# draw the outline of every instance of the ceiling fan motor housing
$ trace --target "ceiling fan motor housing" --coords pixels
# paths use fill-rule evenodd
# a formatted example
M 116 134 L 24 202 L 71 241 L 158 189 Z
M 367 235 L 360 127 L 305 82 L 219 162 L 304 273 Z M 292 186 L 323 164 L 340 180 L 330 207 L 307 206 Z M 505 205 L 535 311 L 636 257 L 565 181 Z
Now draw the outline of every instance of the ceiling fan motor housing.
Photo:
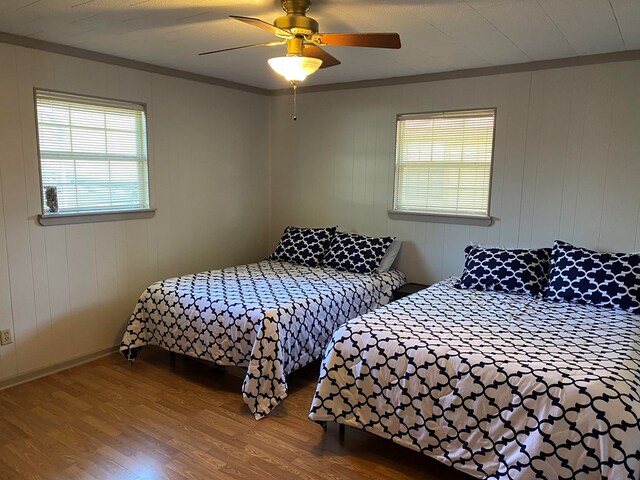
M 276 57 L 268 60 L 274 70 L 284 76 L 287 80 L 300 81 L 319 68 L 326 68 L 340 65 L 340 61 L 321 48 L 327 46 L 347 46 L 397 49 L 401 47 L 399 34 L 395 33 L 319 33 L 318 21 L 306 15 L 311 5 L 311 0 L 281 0 L 281 5 L 286 14 L 276 19 L 273 24 L 257 18 L 233 15 L 229 17 L 278 36 L 281 40 L 276 41 L 230 48 L 200 53 L 204 55 L 253 47 L 282 45 L 286 43 L 287 49 L 287 57 L 299 57 L 295 58 Z M 294 72 L 297 76 L 290 75 L 293 70 L 289 67 L 304 66 L 299 62 L 306 62 L 308 68 L 303 72 Z M 286 63 L 288 71 L 284 73 Z M 286 62 L 278 62 L 284 58 Z
M 293 35 L 309 35 L 318 32 L 319 26 L 316 20 L 305 15 L 311 5 L 310 0 L 281 0 L 282 7 L 287 13 L 287 15 L 280 17 L 275 20 L 273 25 L 281 29 L 290 31 Z

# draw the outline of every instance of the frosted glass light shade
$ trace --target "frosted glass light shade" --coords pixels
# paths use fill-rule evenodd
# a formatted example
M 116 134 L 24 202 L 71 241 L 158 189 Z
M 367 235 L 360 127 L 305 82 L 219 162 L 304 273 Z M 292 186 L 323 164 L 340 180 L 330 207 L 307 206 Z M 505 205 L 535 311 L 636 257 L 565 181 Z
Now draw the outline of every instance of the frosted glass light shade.
M 322 60 L 315 58 L 300 56 L 287 56 L 283 57 L 277 57 L 269 59 L 268 62 L 271 68 L 277 73 L 283 76 L 288 82 L 299 82 L 305 80 L 307 76 L 318 70 L 322 63 Z

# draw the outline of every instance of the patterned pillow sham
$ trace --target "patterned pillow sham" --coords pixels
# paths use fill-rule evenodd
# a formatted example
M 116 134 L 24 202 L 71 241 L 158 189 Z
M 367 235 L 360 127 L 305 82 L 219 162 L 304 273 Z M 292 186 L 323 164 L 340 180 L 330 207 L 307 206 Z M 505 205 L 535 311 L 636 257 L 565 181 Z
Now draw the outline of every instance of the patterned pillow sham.
M 454 285 L 458 288 L 471 289 L 483 291 L 498 291 L 536 296 L 540 296 L 546 285 L 550 262 L 550 249 L 508 249 L 470 245 L 465 250 L 465 264 L 463 273 L 459 281 Z
M 377 271 L 386 252 L 395 239 L 394 237 L 372 237 L 356 234 L 341 232 L 337 232 L 333 238 L 323 261 L 323 265 L 340 270 L 358 273 L 369 274 Z
M 575 246 L 557 239 L 553 247 L 549 285 L 543 296 L 547 299 L 556 301 L 561 300 L 624 310 L 633 313 L 640 314 L 640 253 L 610 253 L 598 252 Z
M 337 227 L 321 228 L 306 228 L 287 226 L 284 231 L 279 243 L 276 248 L 268 260 L 283 261 L 311 267 L 316 267 L 320 265 L 325 254 L 325 252 L 335 234 Z

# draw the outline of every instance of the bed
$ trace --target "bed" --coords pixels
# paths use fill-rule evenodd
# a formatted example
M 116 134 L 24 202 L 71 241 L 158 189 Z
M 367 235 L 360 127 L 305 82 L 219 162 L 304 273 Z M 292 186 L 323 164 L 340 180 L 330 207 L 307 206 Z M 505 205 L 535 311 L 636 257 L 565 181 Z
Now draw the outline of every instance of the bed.
M 335 332 L 323 359 L 320 376 L 309 417 L 316 422 L 336 422 L 368 431 L 418 451 L 477 478 L 504 479 L 640 479 L 640 315 L 593 306 L 550 301 L 499 292 L 456 289 L 453 278 L 350 321 Z
M 143 292 L 127 325 L 120 348 L 122 354 L 133 364 L 142 346 L 157 345 L 169 351 L 213 362 L 218 365 L 246 367 L 247 371 L 242 387 L 243 399 L 257 420 L 267 415 L 287 394 L 286 375 L 320 358 L 333 332 L 341 323 L 385 304 L 390 300 L 394 290 L 404 284 L 404 276 L 396 271 L 368 274 L 351 273 L 323 267 L 310 267 L 286 262 L 268 261 L 177 277 L 154 283 Z

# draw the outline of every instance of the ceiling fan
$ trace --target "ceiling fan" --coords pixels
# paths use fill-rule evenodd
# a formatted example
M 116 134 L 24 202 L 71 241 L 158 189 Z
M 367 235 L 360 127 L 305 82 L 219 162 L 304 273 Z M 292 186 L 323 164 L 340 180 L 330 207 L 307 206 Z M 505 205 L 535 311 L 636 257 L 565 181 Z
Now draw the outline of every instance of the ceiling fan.
M 396 33 L 319 33 L 319 26 L 316 20 L 305 15 L 311 6 L 311 0 L 281 0 L 281 5 L 286 15 L 276 18 L 273 24 L 264 21 L 257 18 L 230 15 L 234 19 L 274 34 L 279 40 L 269 42 L 222 49 L 200 53 L 199 55 L 206 55 L 240 49 L 261 46 L 274 46 L 287 44 L 287 56 L 269 59 L 269 64 L 276 72 L 280 74 L 295 87 L 300 82 L 319 68 L 326 68 L 338 65 L 342 63 L 323 49 L 324 46 L 348 46 L 397 49 L 401 47 L 400 36 Z

